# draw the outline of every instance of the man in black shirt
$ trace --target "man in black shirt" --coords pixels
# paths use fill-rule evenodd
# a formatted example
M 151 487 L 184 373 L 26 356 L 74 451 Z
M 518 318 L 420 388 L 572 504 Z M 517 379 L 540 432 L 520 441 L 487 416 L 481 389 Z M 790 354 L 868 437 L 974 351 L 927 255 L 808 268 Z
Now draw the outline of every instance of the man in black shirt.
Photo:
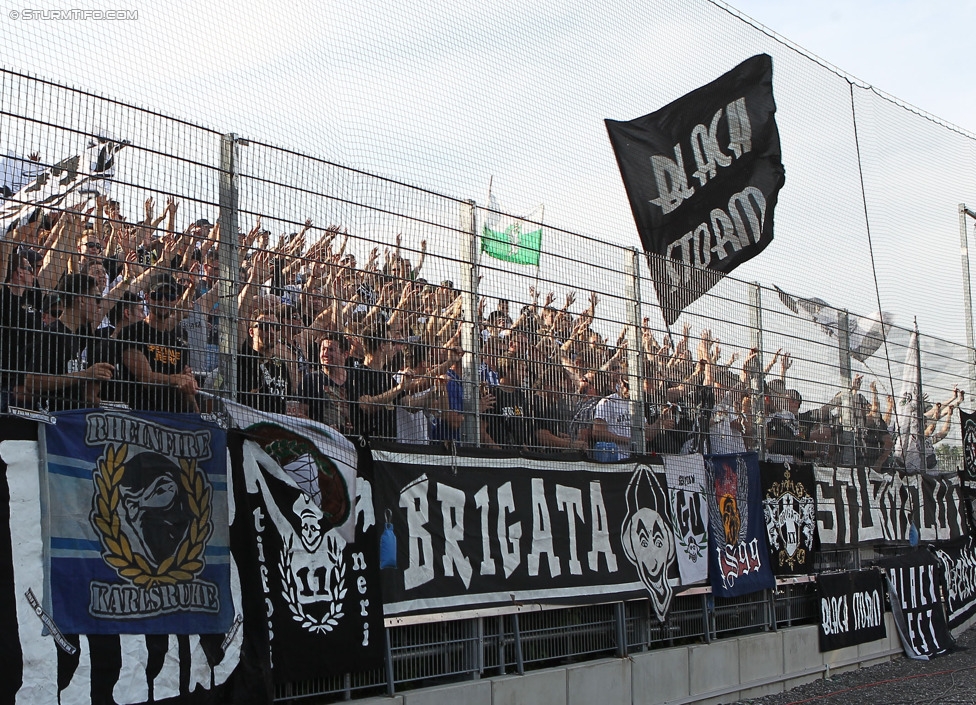
M 348 373 L 345 362 L 349 352 L 348 340 L 341 333 L 329 332 L 322 338 L 319 347 L 320 369 L 304 376 L 299 394 L 305 415 L 311 419 L 331 426 L 343 432 L 348 432 L 349 412 L 347 398 L 347 387 Z
M 9 401 L 16 405 L 24 400 L 16 398 L 15 390 L 22 390 L 29 359 L 29 349 L 33 344 L 33 338 L 42 326 L 41 311 L 41 298 L 34 286 L 35 280 L 33 268 L 27 256 L 17 250 L 11 254 L 4 285 L 0 289 L 0 413 L 5 412 Z
M 147 319 L 131 324 L 118 334 L 122 350 L 121 380 L 126 383 L 126 396 L 132 409 L 174 412 L 198 412 L 195 396 L 198 389 L 191 369 L 187 363 L 188 355 L 187 346 L 178 329 L 179 314 L 175 306 L 182 293 L 175 282 L 165 281 L 152 290 L 147 298 L 148 312 Z
M 403 341 L 392 341 L 387 338 L 385 326 L 380 325 L 364 334 L 365 355 L 363 366 L 350 369 L 347 387 L 351 409 L 351 416 L 354 433 L 364 436 L 391 440 L 396 438 L 395 405 L 398 400 L 407 394 L 413 380 L 410 375 L 402 375 L 399 385 L 395 382 L 394 373 L 386 368 L 403 345 Z
M 25 385 L 26 391 L 43 409 L 51 411 L 76 408 L 91 408 L 99 405 L 100 382 L 111 379 L 115 367 L 104 362 L 89 364 L 89 348 L 92 342 L 92 324 L 100 314 L 101 296 L 94 278 L 83 274 L 71 274 L 64 277 L 56 292 L 63 312 L 45 330 L 39 333 L 33 346 L 33 359 Z
M 499 384 L 493 392 L 495 399 L 494 408 L 484 414 L 488 436 L 487 443 L 503 448 L 518 450 L 535 444 L 534 426 L 530 414 L 528 396 L 522 387 L 525 377 L 525 362 L 513 357 L 504 357 L 499 365 Z
M 101 387 L 101 400 L 128 404 L 127 391 L 128 383 L 121 381 L 121 374 L 124 346 L 120 336 L 123 330 L 134 323 L 144 319 L 144 306 L 142 301 L 137 295 L 127 291 L 123 293 L 119 299 L 107 314 L 108 324 L 94 331 L 94 339 L 89 348 L 88 357 L 90 363 L 106 362 L 114 366 L 116 373 L 112 381 L 103 383 Z
M 269 314 L 261 314 L 249 329 L 250 337 L 242 346 L 238 359 L 237 373 L 238 383 L 238 402 L 259 410 L 271 413 L 285 414 L 287 409 L 287 401 L 291 385 L 291 380 L 284 358 L 284 345 L 281 339 L 281 326 L 275 317 Z

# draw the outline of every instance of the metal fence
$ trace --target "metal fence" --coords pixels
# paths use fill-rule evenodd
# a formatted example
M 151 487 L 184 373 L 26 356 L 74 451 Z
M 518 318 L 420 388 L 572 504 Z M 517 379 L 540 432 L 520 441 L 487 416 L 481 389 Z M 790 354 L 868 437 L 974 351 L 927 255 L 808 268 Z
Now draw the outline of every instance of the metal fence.
M 937 471 L 954 472 L 960 461 L 956 385 L 972 394 L 972 346 L 922 330 L 916 369 L 910 329 L 892 326 L 875 352 L 859 361 L 853 336 L 863 334 L 876 301 L 865 300 L 858 311 L 837 310 L 812 300 L 794 301 L 771 286 L 727 277 L 687 309 L 673 331 L 658 321 L 647 260 L 636 250 L 480 205 L 265 144 L 242 139 L 6 70 L 0 74 L 0 126 L 11 167 L 26 175 L 4 202 L 2 333 L 4 411 L 40 415 L 60 409 L 107 403 L 141 409 L 208 411 L 214 397 L 232 397 L 262 410 L 311 416 L 347 432 L 414 443 L 522 446 L 562 453 L 680 452 L 733 441 L 758 452 L 890 467 L 897 463 L 897 430 L 911 427 L 899 408 L 902 379 L 910 387 L 917 369 L 932 405 L 925 418 Z M 676 597 L 668 623 L 657 625 L 644 602 L 598 605 L 390 627 L 387 670 L 282 688 L 282 700 L 329 692 L 338 697 L 529 668 L 807 622 L 815 616 L 808 584 L 732 601 L 691 593 Z M 480 252 L 484 227 L 501 222 L 506 228 L 542 229 L 541 265 L 526 264 L 513 249 L 494 258 Z M 577 413 L 582 403 L 616 394 L 626 406 L 629 418 L 598 437 Z M 842 552 L 821 557 L 821 569 L 852 566 L 859 558 Z M 788 444 L 769 423 L 778 418 L 796 426 Z M 711 430 L 725 419 L 734 430 Z
M 693 590 L 674 598 L 666 623 L 657 622 L 647 600 L 535 611 L 388 627 L 387 669 L 288 685 L 277 689 L 276 699 L 298 701 L 306 697 L 325 696 L 337 700 L 402 691 L 445 682 L 524 672 L 532 669 L 562 665 L 590 658 L 620 656 L 686 644 L 705 643 L 721 638 L 815 623 L 819 614 L 814 585 L 811 581 L 780 585 L 777 589 L 735 599 L 713 598 L 706 589 Z

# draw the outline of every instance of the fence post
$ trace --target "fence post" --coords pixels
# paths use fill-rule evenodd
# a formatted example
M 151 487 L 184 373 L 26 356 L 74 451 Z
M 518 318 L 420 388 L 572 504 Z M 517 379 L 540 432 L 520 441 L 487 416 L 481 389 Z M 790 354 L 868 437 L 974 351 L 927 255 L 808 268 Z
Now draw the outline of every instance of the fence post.
M 976 218 L 976 214 L 969 211 L 964 203 L 959 203 L 959 222 L 960 244 L 963 284 L 963 294 L 966 338 L 969 362 L 969 391 L 970 395 L 976 396 L 976 341 L 974 337 L 971 285 L 967 230 L 967 215 Z
M 464 394 L 464 418 L 461 438 L 468 444 L 480 446 L 480 388 L 479 367 L 481 343 L 481 333 L 478 312 L 478 269 L 478 209 L 475 201 L 471 200 L 461 205 L 460 224 L 467 237 L 462 238 L 460 257 L 461 270 L 460 275 L 463 301 L 462 336 L 462 346 L 466 353 L 462 362 Z
M 765 427 L 764 360 L 761 285 L 753 282 L 749 287 L 749 305 L 750 337 L 751 347 L 757 350 L 758 356 L 756 361 L 757 373 L 751 382 L 753 387 L 750 391 L 753 398 L 752 408 L 755 433 L 756 449 L 759 454 L 760 459 L 765 459 Z
M 631 426 L 632 447 L 637 454 L 644 454 L 646 450 L 644 427 L 644 400 L 642 359 L 643 355 L 641 330 L 642 320 L 639 261 L 640 253 L 635 247 L 625 258 L 624 267 L 627 280 L 626 296 L 629 303 L 627 312 L 628 320 L 628 351 L 627 355 L 629 396 L 631 412 Z
M 849 313 L 846 309 L 837 311 L 838 321 L 838 341 L 839 369 L 842 387 L 849 388 L 851 380 L 851 361 L 849 332 L 850 334 Z
M 387 695 L 392 697 L 395 693 L 395 681 L 391 641 L 390 634 L 390 628 L 384 629 L 384 658 L 385 672 L 387 683 Z
M 838 366 L 840 378 L 840 386 L 843 391 L 841 411 L 842 430 L 839 442 L 841 463 L 849 467 L 855 465 L 857 461 L 858 413 L 856 413 L 858 402 L 851 388 L 851 369 L 849 312 L 844 309 L 837 311 L 838 329 Z M 844 444 L 849 440 L 849 446 Z
M 521 637 L 519 619 L 519 615 L 517 612 L 512 615 L 513 619 L 513 632 L 515 645 L 516 665 L 516 673 L 523 676 L 525 671 L 524 666 L 523 647 Z
M 218 284 L 220 300 L 219 309 L 219 369 L 222 380 L 219 391 L 227 398 L 236 400 L 237 384 L 238 321 L 238 274 L 239 270 L 238 229 L 238 145 L 248 145 L 245 140 L 238 139 L 235 134 L 230 133 L 221 136 L 219 191 L 219 214 L 220 238 L 218 245 L 220 280 Z
M 474 621 L 476 636 L 474 645 L 475 653 L 473 654 L 474 658 L 473 679 L 475 680 L 480 679 L 484 672 L 484 651 L 485 647 L 484 624 L 484 617 L 477 617 Z
M 625 605 L 622 601 L 615 604 L 615 616 L 616 648 L 616 655 L 621 658 L 626 657 L 627 653 L 626 624 Z

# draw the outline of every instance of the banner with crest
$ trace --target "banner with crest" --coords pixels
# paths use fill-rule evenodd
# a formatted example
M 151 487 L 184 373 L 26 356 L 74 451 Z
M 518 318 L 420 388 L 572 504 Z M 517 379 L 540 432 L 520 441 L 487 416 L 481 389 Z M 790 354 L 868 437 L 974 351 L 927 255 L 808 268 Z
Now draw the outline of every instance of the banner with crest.
M 754 453 L 707 456 L 706 464 L 708 482 L 709 534 L 709 575 L 714 595 L 724 597 L 735 597 L 775 587 L 775 579 L 771 569 L 763 511 L 758 456 Z
M 383 608 L 380 594 L 378 540 L 370 482 L 362 477 L 351 483 L 358 463 L 355 446 L 330 428 L 309 422 L 297 423 L 287 418 L 250 411 L 245 428 L 230 431 L 229 441 L 235 509 L 231 530 L 233 554 L 240 568 L 245 625 L 253 625 L 246 634 L 241 676 L 254 683 L 279 684 L 382 667 L 383 660 Z M 354 541 L 347 541 L 343 534 L 352 527 Z M 245 418 L 231 410 L 239 424 Z
M 83 410 L 58 413 L 56 424 L 42 426 L 44 461 L 43 534 L 49 562 L 49 589 L 44 600 L 60 630 L 70 634 L 194 634 L 227 632 L 234 618 L 226 508 L 226 437 L 220 427 L 202 422 L 197 416 Z
M 760 466 L 764 514 L 773 572 L 777 575 L 808 574 L 814 571 L 814 542 L 816 527 L 816 505 L 814 496 L 816 485 L 812 464 L 799 464 L 762 462 Z

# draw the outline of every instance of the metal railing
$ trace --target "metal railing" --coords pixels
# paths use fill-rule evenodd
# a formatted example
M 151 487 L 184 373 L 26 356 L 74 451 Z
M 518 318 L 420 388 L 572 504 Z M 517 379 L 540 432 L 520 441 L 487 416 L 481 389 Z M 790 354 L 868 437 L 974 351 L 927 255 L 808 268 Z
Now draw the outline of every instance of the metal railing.
M 819 615 L 814 583 L 806 582 L 780 584 L 777 589 L 735 599 L 714 598 L 703 587 L 675 597 L 666 622 L 658 623 L 646 600 L 544 610 L 388 627 L 387 669 L 290 684 L 276 689 L 276 700 L 295 701 L 314 696 L 340 700 L 379 694 L 389 694 L 440 683 L 515 673 L 572 663 L 591 658 L 619 656 L 688 644 L 707 643 L 717 639 L 816 623 Z
M 721 441 L 710 425 L 725 418 L 743 426 L 724 435 L 766 455 L 780 434 L 766 423 L 778 415 L 798 426 L 789 454 L 809 451 L 825 462 L 878 463 L 887 441 L 876 420 L 886 416 L 887 440 L 912 423 L 898 407 L 902 380 L 911 380 L 911 329 L 892 326 L 875 352 L 859 361 L 851 321 L 867 325 L 877 302 L 865 294 L 850 312 L 812 300 L 819 292 L 777 291 L 789 276 L 773 272 L 763 284 L 727 277 L 685 311 L 672 331 L 659 322 L 645 256 L 631 248 L 485 208 L 474 203 L 255 141 L 249 141 L 9 71 L 2 71 L 0 130 L 13 154 L 42 153 L 31 169 L 65 178 L 61 161 L 104 143 L 91 124 L 110 124 L 122 146 L 111 172 L 85 171 L 43 204 L 25 190 L 6 198 L 2 254 L 10 296 L 2 300 L 3 404 L 37 413 L 106 402 L 140 408 L 207 411 L 207 393 L 240 399 L 261 409 L 316 417 L 346 432 L 415 443 L 523 446 L 536 451 L 614 455 L 634 451 L 678 452 Z M 800 584 L 735 600 L 713 599 L 706 592 L 679 595 L 664 626 L 654 621 L 645 601 L 606 604 L 390 627 L 386 669 L 280 688 L 281 700 L 324 694 L 345 697 L 637 651 L 810 622 L 817 616 L 810 585 Z M 961 461 L 958 425 L 943 429 L 960 403 L 956 384 L 973 392 L 972 346 L 922 331 L 918 369 L 932 406 L 926 418 L 938 470 L 953 472 Z M 543 227 L 540 267 L 490 257 L 479 252 L 479 237 L 492 217 Z M 594 435 L 583 402 L 623 396 L 630 419 L 614 430 L 623 440 Z M 857 567 L 861 557 L 853 550 L 820 555 L 817 570 Z M 22 96 L 48 94 L 68 108 L 40 116 Z M 886 415 L 889 395 L 897 408 Z

